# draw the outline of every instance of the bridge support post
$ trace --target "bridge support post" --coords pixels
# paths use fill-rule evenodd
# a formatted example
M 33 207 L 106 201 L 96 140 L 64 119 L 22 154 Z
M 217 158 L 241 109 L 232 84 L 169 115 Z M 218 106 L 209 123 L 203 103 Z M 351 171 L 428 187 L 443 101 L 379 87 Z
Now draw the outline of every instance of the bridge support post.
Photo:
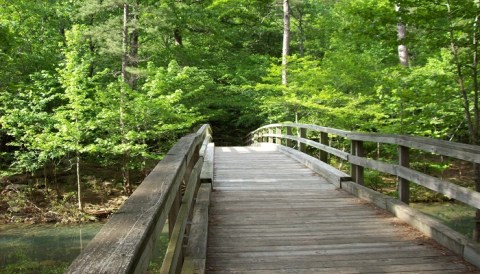
M 260 142 L 267 142 L 267 137 L 263 136 L 265 135 L 265 129 L 261 129 L 260 132 Z
M 273 142 L 274 138 L 271 136 L 273 133 L 273 128 L 269 128 L 268 131 L 269 136 L 268 137 L 268 143 L 274 143 L 274 140 Z
M 357 183 L 361 185 L 364 185 L 364 167 L 352 164 L 351 165 L 351 175 L 353 180 Z M 363 141 L 358 141 L 352 140 L 351 149 L 351 154 L 355 156 L 361 157 L 365 157 L 365 152 L 363 146 Z
M 320 135 L 320 143 L 328 146 L 328 133 L 324 132 L 321 132 Z M 328 153 L 326 151 L 320 150 L 320 160 L 323 162 L 328 163 Z
M 253 135 L 251 142 L 251 145 L 256 144 L 258 141 L 257 137 L 258 139 L 258 134 L 256 131 Z
M 276 135 L 282 135 L 282 131 L 281 127 L 277 127 L 276 130 Z M 280 137 L 276 137 L 275 139 L 275 143 L 281 145 L 282 138 Z
M 292 134 L 292 128 L 288 126 L 286 128 L 286 134 L 289 136 L 293 135 Z M 290 139 L 286 139 L 286 146 L 291 148 L 292 146 L 292 140 Z
M 398 178 L 398 185 L 399 199 L 403 202 L 407 204 L 409 204 L 410 192 L 409 185 L 410 185 L 409 181 L 403 178 L 399 177 Z M 409 167 L 409 148 L 404 146 L 399 146 L 398 148 L 399 160 L 399 164 L 404 167 Z
M 307 130 L 304 128 L 298 128 L 299 136 L 301 138 L 306 138 L 307 136 Z M 301 142 L 298 142 L 298 148 L 300 152 L 306 153 L 306 144 Z

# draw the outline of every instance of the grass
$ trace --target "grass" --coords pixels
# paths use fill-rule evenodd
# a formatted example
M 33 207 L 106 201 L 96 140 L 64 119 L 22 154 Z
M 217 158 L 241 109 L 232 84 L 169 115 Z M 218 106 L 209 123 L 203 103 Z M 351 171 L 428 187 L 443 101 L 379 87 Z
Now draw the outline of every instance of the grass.
M 414 203 L 410 204 L 410 206 L 438 220 L 442 223 L 446 225 L 456 231 L 470 238 L 471 238 L 473 233 L 474 223 L 475 209 L 471 207 L 461 203 L 453 202 L 439 202 L 435 203 Z

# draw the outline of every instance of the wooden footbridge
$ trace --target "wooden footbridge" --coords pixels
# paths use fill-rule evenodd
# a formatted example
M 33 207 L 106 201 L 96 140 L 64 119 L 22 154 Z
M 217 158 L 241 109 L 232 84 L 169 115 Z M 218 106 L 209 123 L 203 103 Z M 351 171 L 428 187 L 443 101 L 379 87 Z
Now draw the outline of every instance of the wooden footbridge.
M 68 273 L 364 273 L 451 273 L 480 272 L 480 248 L 478 244 L 408 206 L 410 183 L 418 184 L 480 209 L 480 193 L 422 173 L 409 168 L 409 152 L 413 150 L 434 153 L 480 164 L 480 147 L 423 138 L 395 135 L 364 134 L 311 125 L 297 124 L 276 124 L 260 128 L 249 136 L 250 147 L 217 147 L 213 146 L 209 125 L 204 125 L 195 133 L 184 137 L 176 144 L 68 269 Z M 398 177 L 399 200 L 384 195 L 363 186 L 365 167 Z M 367 157 L 365 148 L 379 143 L 398 147 L 398 161 L 393 163 Z M 149 270 L 149 265 L 161 233 L 167 224 L 169 233 L 169 244 L 160 270 Z M 350 165 L 350 175 L 338 170 L 327 164 L 335 159 Z

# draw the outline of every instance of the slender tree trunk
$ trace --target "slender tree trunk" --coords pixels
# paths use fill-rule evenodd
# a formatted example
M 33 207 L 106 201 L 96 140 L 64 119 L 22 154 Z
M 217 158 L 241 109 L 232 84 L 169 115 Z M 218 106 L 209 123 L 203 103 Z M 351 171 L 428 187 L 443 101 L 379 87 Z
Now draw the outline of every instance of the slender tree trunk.
M 45 188 L 47 195 L 49 192 L 48 182 L 47 173 L 47 164 L 45 164 L 43 168 L 44 182 Z
M 480 7 L 480 0 L 475 0 L 475 5 L 476 9 L 473 30 L 473 50 L 472 73 L 473 83 L 474 99 L 473 103 L 474 121 L 473 130 L 475 134 L 474 139 L 474 144 L 479 144 L 480 123 L 479 100 L 479 93 L 478 70 L 478 50 L 479 28 L 478 23 L 479 25 Z
M 289 1 L 287 0 L 283 0 L 283 11 L 284 17 L 283 15 L 284 28 L 283 37 L 282 58 L 282 85 L 287 86 L 288 84 L 288 78 L 287 80 L 288 73 L 288 69 L 287 68 L 288 64 L 288 60 L 287 58 L 289 54 L 290 32 L 290 14 Z
M 82 191 L 82 187 L 80 177 L 80 159 L 79 152 L 77 149 L 76 154 L 76 169 L 77 185 L 78 203 L 78 209 L 83 212 L 83 208 Z
M 183 46 L 183 39 L 181 33 L 181 32 L 177 27 L 175 30 L 174 28 L 173 35 L 175 43 L 175 46 L 181 46 L 179 47 Z
M 128 40 L 129 32 L 128 28 L 129 10 L 129 5 L 125 3 L 123 6 L 123 17 L 122 46 L 122 60 L 121 75 L 123 82 L 128 83 L 129 83 L 127 69 L 129 60 L 128 55 Z
M 473 123 L 470 111 L 470 104 L 468 98 L 468 94 L 465 86 L 465 82 L 461 64 L 460 63 L 458 51 L 455 41 L 454 33 L 453 24 L 452 14 L 449 0 L 447 0 L 447 4 L 449 25 L 449 33 L 451 50 L 453 55 L 453 59 L 457 74 L 457 81 L 463 101 L 464 112 L 466 121 L 469 131 L 470 143 L 473 143 L 473 138 L 475 138 L 475 134 L 474 130 Z
M 130 35 L 130 56 L 128 57 L 130 66 L 135 68 L 138 67 L 138 60 L 139 38 L 139 33 L 137 27 L 138 21 L 139 7 L 140 9 L 139 1 L 137 0 L 133 8 L 133 17 L 134 25 L 132 31 Z M 130 74 L 129 84 L 132 89 L 135 89 L 137 78 L 138 78 L 136 74 Z
M 304 44 L 305 40 L 303 23 L 303 10 L 299 9 L 298 10 L 298 23 L 299 41 L 299 48 L 300 56 L 304 58 L 305 52 Z
M 474 121 L 473 130 L 475 135 L 472 141 L 473 143 L 478 145 L 479 143 L 480 116 L 479 109 L 479 94 L 478 71 L 478 53 L 479 25 L 480 7 L 480 0 L 475 0 L 475 5 L 476 9 L 473 30 L 473 51 L 472 74 L 473 78 L 474 100 L 474 104 L 473 108 L 474 114 Z M 480 241 L 480 209 L 476 209 L 475 224 L 473 234 L 473 239 L 476 241 Z M 475 185 L 476 192 L 480 192 L 480 164 L 474 163 Z
M 472 87 L 474 95 L 473 104 L 473 116 L 470 109 L 470 99 L 465 85 L 465 81 L 459 57 L 458 49 L 455 42 L 453 23 L 453 18 L 450 4 L 450 0 L 446 0 L 447 5 L 449 25 L 449 33 L 454 63 L 456 67 L 457 75 L 458 79 L 457 80 L 463 101 L 464 113 L 469 133 L 469 142 L 472 144 L 479 144 L 479 126 L 480 120 L 479 116 L 478 95 L 479 91 L 478 74 L 478 37 L 479 39 L 478 31 L 479 15 L 478 11 L 480 7 L 480 1 L 475 0 L 476 8 L 476 15 L 474 20 L 473 33 L 472 38 L 473 36 L 472 52 L 473 56 L 472 61 L 472 80 L 473 82 Z M 477 209 L 475 216 L 475 224 L 473 234 L 473 240 L 480 241 L 480 210 Z M 473 163 L 474 167 L 475 185 L 476 191 L 480 192 L 480 164 Z
M 123 30 L 122 53 L 122 81 L 126 84 L 130 86 L 130 79 L 127 71 L 127 67 L 129 64 L 129 33 L 128 24 L 130 15 L 129 6 L 128 4 L 124 4 L 123 9 Z M 122 146 L 127 143 L 125 135 L 126 135 L 125 122 L 125 115 L 126 93 L 126 87 L 122 86 L 120 90 L 119 122 Z M 122 159 L 122 177 L 124 190 L 126 194 L 131 194 L 131 189 L 129 179 L 128 165 L 129 153 L 127 149 L 123 154 Z
M 397 3 L 395 8 L 398 15 L 397 31 L 397 35 L 399 43 L 398 48 L 398 52 L 400 63 L 402 66 L 407 67 L 409 66 L 409 56 L 407 46 L 404 44 L 406 36 L 406 27 L 402 20 L 401 13 L 401 9 L 399 4 Z

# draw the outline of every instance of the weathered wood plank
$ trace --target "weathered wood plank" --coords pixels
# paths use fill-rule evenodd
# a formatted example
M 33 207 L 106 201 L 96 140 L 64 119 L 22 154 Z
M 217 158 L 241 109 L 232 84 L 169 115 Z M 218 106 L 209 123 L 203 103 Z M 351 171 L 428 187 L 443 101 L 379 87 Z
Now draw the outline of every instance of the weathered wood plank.
M 161 269 L 159 273 L 176 273 L 179 266 L 179 263 L 182 259 L 182 247 L 184 239 L 184 234 L 190 210 L 194 202 L 194 197 L 199 181 L 200 172 L 203 164 L 203 158 L 200 157 L 192 171 L 190 178 L 187 184 L 185 193 L 182 199 L 182 203 L 178 215 L 167 249 Z
M 275 145 L 274 147 L 279 150 L 283 152 L 289 156 L 292 157 L 314 171 L 320 174 L 326 178 L 332 183 L 336 185 L 334 186 L 340 187 L 342 181 L 351 180 L 350 176 L 315 158 L 305 154 L 299 152 L 294 150 L 287 147 Z
M 287 124 L 275 124 L 269 125 L 259 128 L 259 130 L 275 127 L 294 127 L 301 128 L 332 134 L 343 137 L 350 140 L 359 141 L 376 142 L 380 143 L 393 144 L 421 150 L 442 155 L 473 162 L 480 163 L 480 147 L 478 146 L 458 143 L 423 137 L 402 135 L 386 134 L 359 133 L 346 131 L 314 125 L 285 123 Z
M 182 273 L 204 273 L 207 253 L 208 225 L 208 219 L 211 190 L 211 186 L 207 183 L 203 183 L 199 188 L 195 206 L 191 228 L 185 253 L 185 258 L 184 265 L 182 269 Z
M 468 267 L 463 262 L 456 264 L 458 257 L 443 254 L 451 254 L 433 247 L 410 229 L 398 224 L 398 220 L 377 209 L 371 207 L 340 190 L 333 189 L 325 180 L 300 167 L 296 170 L 291 170 L 290 163 L 295 161 L 280 154 L 265 150 L 277 148 L 259 147 L 261 148 L 217 148 L 216 155 L 215 180 L 218 181 L 212 196 L 209 220 L 209 234 L 206 273 L 307 273 L 356 272 L 372 272 L 432 271 L 443 272 L 467 271 Z
M 129 273 L 145 271 L 159 234 L 163 228 L 169 210 L 173 202 L 174 194 L 178 190 L 182 179 L 182 175 L 186 169 L 187 157 L 193 153 L 202 140 L 200 135 L 194 134 L 182 138 L 168 153 L 165 157 L 145 179 L 142 183 L 124 204 L 101 230 L 84 250 L 82 254 L 73 261 L 66 273 Z
M 390 164 L 375 160 L 354 156 L 349 156 L 349 161 L 356 164 L 379 171 L 387 173 L 392 175 L 401 177 L 405 179 L 423 186 L 467 204 L 480 209 L 480 193 L 470 189 L 456 185 L 448 181 L 442 180 L 426 174 L 395 164 Z
M 213 181 L 214 171 L 213 173 L 214 167 L 214 143 L 209 143 L 206 148 L 204 155 L 204 164 L 202 168 L 201 174 L 200 176 L 201 182 L 212 183 Z

